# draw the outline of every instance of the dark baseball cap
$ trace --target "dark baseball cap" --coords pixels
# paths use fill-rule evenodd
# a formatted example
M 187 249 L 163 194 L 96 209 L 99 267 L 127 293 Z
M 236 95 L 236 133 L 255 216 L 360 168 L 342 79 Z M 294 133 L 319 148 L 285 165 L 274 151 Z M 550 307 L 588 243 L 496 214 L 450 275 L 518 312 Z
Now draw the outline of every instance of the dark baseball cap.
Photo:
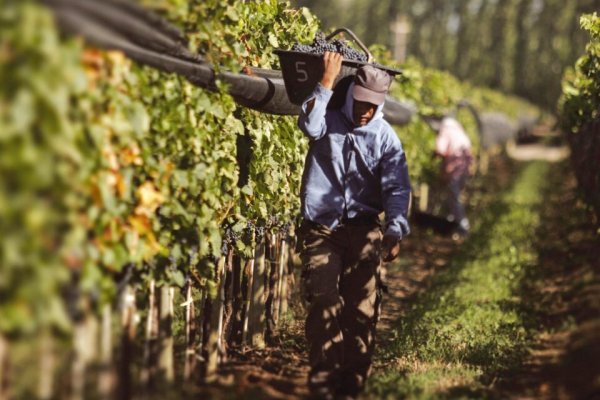
M 376 105 L 380 105 L 384 103 L 386 94 L 387 94 L 393 78 L 387 72 L 369 65 L 365 65 L 357 70 L 354 80 L 353 97 L 356 100 L 371 103 Z

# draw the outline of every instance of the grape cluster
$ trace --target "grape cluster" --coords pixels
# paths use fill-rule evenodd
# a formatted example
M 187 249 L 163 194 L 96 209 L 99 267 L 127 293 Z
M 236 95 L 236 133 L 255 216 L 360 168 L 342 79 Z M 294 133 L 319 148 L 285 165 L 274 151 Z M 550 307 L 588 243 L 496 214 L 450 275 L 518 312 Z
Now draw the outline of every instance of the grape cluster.
M 229 248 L 233 247 L 234 246 L 236 241 L 240 240 L 240 235 L 236 232 L 230 227 L 225 228 L 225 233 L 222 238 L 221 253 L 223 256 L 227 255 Z
M 210 263 L 211 263 L 216 266 L 218 264 L 219 260 L 215 255 L 211 254 L 210 254 L 205 257 L 205 259 Z M 224 256 L 228 253 L 222 253 L 223 257 Z
M 244 240 L 242 236 L 246 237 L 247 240 L 251 234 L 255 233 L 255 238 L 258 239 L 263 237 L 266 229 L 264 225 L 257 225 L 252 221 L 247 221 L 246 228 L 241 232 L 237 232 L 233 230 L 233 224 L 225 227 L 224 232 L 222 239 L 221 254 L 226 255 L 229 249 L 236 246 L 235 245 L 237 241 Z
M 265 228 L 266 227 L 262 226 L 255 225 L 252 221 L 248 221 L 247 225 L 247 229 L 249 233 L 255 232 L 254 233 L 257 240 L 263 237 L 264 236 Z
M 287 221 L 279 224 L 279 233 L 283 235 L 286 239 L 289 235 L 289 233 L 291 226 L 291 222 Z
M 313 42 L 310 45 L 297 43 L 292 46 L 291 50 L 300 52 L 320 55 L 327 51 L 340 53 L 345 60 L 352 60 L 356 61 L 367 62 L 368 59 L 366 54 L 360 52 L 349 46 L 343 41 L 338 39 L 328 42 L 322 32 L 318 32 Z
M 257 238 L 261 238 L 264 237 L 265 233 L 265 227 L 263 226 L 257 226 L 255 232 L 256 232 L 256 236 Z

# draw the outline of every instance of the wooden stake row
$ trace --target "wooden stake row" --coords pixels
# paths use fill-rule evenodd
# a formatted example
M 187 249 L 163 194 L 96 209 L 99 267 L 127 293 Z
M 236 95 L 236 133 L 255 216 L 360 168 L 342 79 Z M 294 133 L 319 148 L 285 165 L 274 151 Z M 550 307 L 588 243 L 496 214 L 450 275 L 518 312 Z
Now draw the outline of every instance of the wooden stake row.
M 208 357 L 205 378 L 209 381 L 215 379 L 218 364 L 225 359 L 227 348 L 236 345 L 263 349 L 274 334 L 274 330 L 283 314 L 287 312 L 289 291 L 289 247 L 287 238 L 277 234 L 257 238 L 256 247 L 252 258 L 246 260 L 229 254 L 221 259 L 218 268 L 218 296 L 212 308 L 211 333 L 207 348 Z
M 143 396 L 163 387 L 169 387 L 175 380 L 175 363 L 181 361 L 183 365 L 182 372 L 184 382 L 212 381 L 217 378 L 219 364 L 226 360 L 229 347 L 264 348 L 273 337 L 276 326 L 288 310 L 288 297 L 291 293 L 289 260 L 290 247 L 288 238 L 281 234 L 268 233 L 256 239 L 256 246 L 251 257 L 242 257 L 234 254 L 233 249 L 218 260 L 215 270 L 216 298 L 211 298 L 207 287 L 195 287 L 191 278 L 182 291 L 183 301 L 177 302 L 183 312 L 175 312 L 175 288 L 165 285 L 159 286 L 155 280 L 150 280 L 145 291 L 146 311 L 143 329 L 143 339 L 138 335 L 139 311 L 136 305 L 136 289 L 130 285 L 125 286 L 120 295 L 117 314 L 110 304 L 104 305 L 98 316 L 92 315 L 90 305 L 74 325 L 69 385 L 57 388 L 54 381 L 58 360 L 55 356 L 58 344 L 50 332 L 40 336 L 39 378 L 36 394 L 39 399 L 66 398 L 77 400 L 86 398 L 91 390 L 96 399 L 130 399 L 139 393 Z M 9 375 L 9 341 L 0 336 L 0 400 L 8 397 Z M 180 314 L 184 320 L 185 346 L 181 356 L 174 352 L 173 319 Z M 138 370 L 133 368 L 137 359 L 141 363 Z M 141 338 L 144 342 L 140 347 L 136 344 Z

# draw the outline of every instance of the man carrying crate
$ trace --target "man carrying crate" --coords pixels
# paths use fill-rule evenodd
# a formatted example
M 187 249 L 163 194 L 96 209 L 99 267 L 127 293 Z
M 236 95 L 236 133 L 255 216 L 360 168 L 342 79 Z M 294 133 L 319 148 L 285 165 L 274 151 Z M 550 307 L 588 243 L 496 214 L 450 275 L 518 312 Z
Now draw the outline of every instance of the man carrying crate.
M 391 127 L 383 118 L 382 107 L 392 79 L 385 71 L 366 65 L 358 70 L 341 109 L 327 110 L 335 80 L 341 70 L 342 58 L 341 54 L 326 52 L 323 57 L 324 69 L 322 78 L 303 105 L 297 124 L 310 140 L 302 182 L 301 207 L 304 220 L 299 231 L 303 266 L 302 277 L 305 295 L 309 305 L 306 326 L 310 362 L 309 387 L 315 398 L 354 398 L 363 388 L 371 367 L 371 359 L 374 349 L 375 326 L 378 318 L 381 297 L 379 273 L 381 261 L 391 261 L 399 255 L 401 239 L 410 232 L 407 220 L 410 188 L 406 159 L 400 141 Z M 378 216 L 385 211 L 385 221 L 383 227 Z

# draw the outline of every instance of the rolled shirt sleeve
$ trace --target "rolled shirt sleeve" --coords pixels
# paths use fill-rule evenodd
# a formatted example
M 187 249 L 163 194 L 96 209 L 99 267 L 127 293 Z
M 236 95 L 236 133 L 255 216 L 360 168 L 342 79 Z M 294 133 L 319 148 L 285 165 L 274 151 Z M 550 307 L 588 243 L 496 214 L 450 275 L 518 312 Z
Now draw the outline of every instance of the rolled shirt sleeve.
M 325 117 L 327 109 L 327 105 L 333 93 L 333 91 L 324 87 L 319 83 L 318 83 L 312 93 L 304 102 L 301 107 L 301 111 L 298 120 L 298 126 L 307 137 L 312 140 L 318 140 L 326 134 L 327 128 Z M 307 111 L 309 103 L 314 100 L 314 104 L 309 114 Z
M 395 133 L 391 130 L 387 132 L 388 139 L 382 156 L 381 165 L 381 177 L 382 201 L 385 214 L 385 224 L 384 231 L 385 235 L 394 237 L 401 239 L 410 233 L 410 230 L 407 218 L 411 190 L 406 157 L 401 144 Z

